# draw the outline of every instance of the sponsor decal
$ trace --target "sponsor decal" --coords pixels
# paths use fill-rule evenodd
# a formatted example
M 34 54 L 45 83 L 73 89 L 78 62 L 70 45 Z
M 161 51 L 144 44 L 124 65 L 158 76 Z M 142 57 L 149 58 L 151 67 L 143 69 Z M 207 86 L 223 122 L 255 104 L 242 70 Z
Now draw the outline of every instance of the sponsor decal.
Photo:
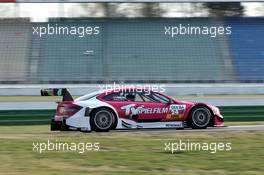
M 169 120 L 179 120 L 183 118 L 183 115 L 179 114 L 167 114 L 166 119 Z
M 132 115 L 145 114 L 157 114 L 168 113 L 169 109 L 169 108 L 166 107 L 162 108 L 145 108 L 144 105 L 143 105 L 136 107 L 135 108 L 136 104 L 130 104 L 128 105 L 120 107 L 122 108 L 120 109 L 125 110 L 125 115 L 130 115 L 134 116 Z
M 185 111 L 186 109 L 186 105 L 170 105 L 170 110 L 172 114 L 177 115 L 181 112 L 178 111 Z
M 57 92 L 57 96 L 62 96 L 62 89 L 59 89 Z
M 164 126 L 169 127 L 181 127 L 183 125 L 179 124 L 167 124 Z
M 178 110 L 176 111 L 182 110 L 186 110 L 186 105 L 170 105 L 170 110 Z
M 139 114 L 139 112 L 144 106 L 143 105 L 136 108 L 135 105 L 137 104 L 128 104 L 130 105 L 122 106 L 121 109 L 125 110 L 125 115 L 135 115 Z
M 141 106 L 136 107 L 136 104 L 131 104 L 120 107 L 123 110 L 125 110 L 125 115 L 127 116 L 131 116 L 141 114 L 158 114 L 171 113 L 173 117 L 179 117 L 179 111 L 183 111 L 186 110 L 186 105 L 170 105 L 170 107 L 156 108 L 145 108 L 144 105 L 139 105 Z

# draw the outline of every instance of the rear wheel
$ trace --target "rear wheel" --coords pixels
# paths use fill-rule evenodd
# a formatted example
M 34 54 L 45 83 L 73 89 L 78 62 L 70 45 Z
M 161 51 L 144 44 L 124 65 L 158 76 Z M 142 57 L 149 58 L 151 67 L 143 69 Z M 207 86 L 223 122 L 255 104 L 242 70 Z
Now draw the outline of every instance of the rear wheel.
M 210 111 L 207 107 L 197 107 L 195 108 L 191 111 L 191 112 L 189 120 L 190 120 L 190 124 L 193 129 L 203 129 L 207 128 L 208 124 L 209 125 L 212 118 L 212 115 Z
M 91 115 L 90 122 L 92 130 L 99 132 L 106 132 L 113 128 L 113 126 L 115 123 L 115 117 L 112 111 L 108 109 L 104 108 L 100 108 L 102 109 L 95 109 L 95 111 L 93 111 Z

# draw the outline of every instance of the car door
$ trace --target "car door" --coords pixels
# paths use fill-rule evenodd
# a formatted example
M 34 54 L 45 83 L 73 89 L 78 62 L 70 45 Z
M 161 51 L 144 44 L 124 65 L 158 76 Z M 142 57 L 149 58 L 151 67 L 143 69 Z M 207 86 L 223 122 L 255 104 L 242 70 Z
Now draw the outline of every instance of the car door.
M 148 104 L 151 109 L 152 107 L 152 112 L 150 116 L 146 118 L 158 119 L 163 122 L 172 121 L 179 121 L 184 120 L 184 117 L 187 109 L 185 104 L 179 103 L 174 100 L 173 99 L 158 92 L 152 92 L 148 94 L 142 94 L 142 96 L 151 99 L 155 103 L 150 103 Z M 142 118 L 144 117 L 143 115 Z
M 135 111 L 134 113 L 133 120 L 137 121 L 138 122 L 160 122 L 164 120 L 169 112 L 169 105 L 170 107 L 169 101 L 162 101 L 157 99 L 153 96 L 153 92 L 149 91 L 141 91 L 143 92 L 137 91 L 139 92 L 136 92 L 137 97 L 135 100 L 135 105 L 133 110 L 133 108 L 129 111 L 131 112 Z

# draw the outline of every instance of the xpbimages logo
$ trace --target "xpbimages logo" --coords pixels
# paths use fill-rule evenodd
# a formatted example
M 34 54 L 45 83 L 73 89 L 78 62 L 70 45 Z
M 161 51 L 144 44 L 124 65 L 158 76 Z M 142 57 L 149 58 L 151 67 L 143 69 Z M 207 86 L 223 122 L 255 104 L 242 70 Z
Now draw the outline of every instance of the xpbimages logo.
M 42 37 L 46 35 L 54 35 L 77 36 L 80 38 L 91 35 L 99 35 L 101 30 L 99 26 L 63 26 L 56 24 L 44 24 L 41 26 L 33 26 L 32 29 L 33 29 L 32 34 L 37 36 Z
M 47 142 L 33 142 L 32 147 L 33 145 L 33 151 L 38 152 L 41 154 L 42 153 L 49 151 L 68 152 L 77 152 L 80 154 L 91 151 L 99 151 L 100 149 L 100 143 L 96 142 L 93 143 L 89 142 L 79 142 L 77 143 L 73 142 L 67 143 L 69 142 L 58 142 L 57 140 L 54 142 L 47 140 Z
M 164 34 L 171 37 L 172 38 L 178 35 L 207 35 L 213 38 L 218 36 L 221 35 L 231 35 L 232 33 L 232 27 L 230 26 L 192 26 L 189 24 L 185 25 L 179 24 L 180 25 L 166 26 L 164 28 Z
M 100 90 L 105 92 L 106 96 L 109 92 L 113 91 L 114 92 L 136 92 L 140 93 L 144 91 L 145 93 L 146 91 L 146 95 L 149 95 L 151 91 L 156 92 L 161 92 L 161 93 L 165 92 L 165 85 L 163 84 L 122 84 L 121 82 L 121 84 L 114 82 L 111 84 L 99 84 L 99 86 Z
M 229 142 L 209 142 L 211 143 L 203 142 L 191 142 L 190 140 L 184 141 L 180 140 L 177 142 L 165 142 L 164 145 L 164 150 L 165 152 L 169 152 L 173 154 L 176 152 L 183 151 L 207 151 L 213 154 L 218 152 L 219 151 L 231 151 L 232 147 L 230 146 L 233 145 Z

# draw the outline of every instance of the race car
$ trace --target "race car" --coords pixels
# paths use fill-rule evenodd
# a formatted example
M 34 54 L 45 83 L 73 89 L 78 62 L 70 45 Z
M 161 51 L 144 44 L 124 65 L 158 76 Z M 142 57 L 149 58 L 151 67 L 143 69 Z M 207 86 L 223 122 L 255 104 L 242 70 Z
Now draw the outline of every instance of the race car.
M 41 90 L 41 96 L 63 96 L 62 102 L 58 102 L 55 116 L 51 121 L 51 131 L 64 130 L 95 131 L 102 132 L 118 129 L 133 129 L 156 128 L 170 128 L 183 129 L 188 127 L 195 129 L 204 129 L 208 127 L 220 126 L 224 126 L 223 116 L 220 113 L 219 108 L 208 104 L 182 101 L 168 96 L 162 93 L 139 88 L 135 89 L 127 88 L 98 91 L 74 99 L 66 88 L 55 88 L 51 89 L 45 89 Z

